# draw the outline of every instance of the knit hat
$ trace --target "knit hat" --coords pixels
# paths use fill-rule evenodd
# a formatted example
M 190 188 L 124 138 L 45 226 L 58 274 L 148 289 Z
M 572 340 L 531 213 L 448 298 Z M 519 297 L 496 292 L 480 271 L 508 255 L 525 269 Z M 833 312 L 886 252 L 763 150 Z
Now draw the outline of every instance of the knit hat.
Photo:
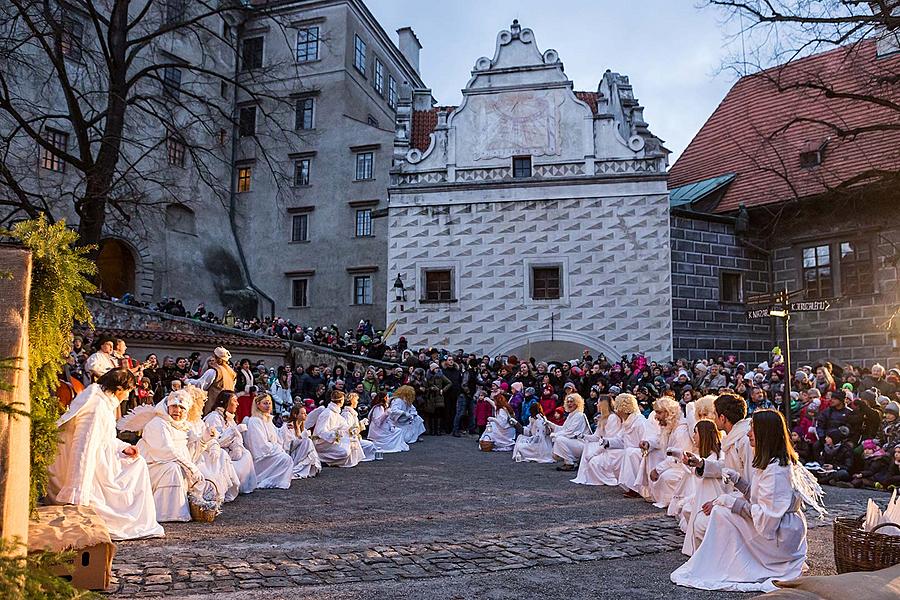
M 567 381 L 564 385 L 564 390 L 570 388 L 570 387 L 573 389 L 577 389 L 575 385 L 575 384 L 570 381 Z
M 900 416 L 900 404 L 894 401 L 891 401 L 885 406 L 884 411 Z
M 616 395 L 622 392 L 621 387 L 617 386 L 611 386 L 609 389 L 609 393 L 613 395 Z
M 524 387 L 522 383 L 520 382 L 513 382 L 511 386 L 513 390 L 517 392 L 522 391 L 523 387 Z
M 812 399 L 821 398 L 821 391 L 816 388 L 811 388 L 808 392 L 808 396 Z
M 533 395 L 537 392 L 536 391 L 534 387 L 529 387 L 525 389 L 525 394 L 528 395 Z

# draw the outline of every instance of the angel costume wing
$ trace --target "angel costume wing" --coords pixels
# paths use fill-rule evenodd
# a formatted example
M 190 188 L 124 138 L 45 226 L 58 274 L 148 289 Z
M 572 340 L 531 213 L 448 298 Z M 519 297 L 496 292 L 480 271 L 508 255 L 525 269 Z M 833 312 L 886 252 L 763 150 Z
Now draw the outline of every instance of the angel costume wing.
M 157 407 L 153 405 L 140 405 L 129 411 L 128 414 L 120 418 L 117 422 L 116 426 L 119 431 L 141 432 L 145 427 L 157 414 Z

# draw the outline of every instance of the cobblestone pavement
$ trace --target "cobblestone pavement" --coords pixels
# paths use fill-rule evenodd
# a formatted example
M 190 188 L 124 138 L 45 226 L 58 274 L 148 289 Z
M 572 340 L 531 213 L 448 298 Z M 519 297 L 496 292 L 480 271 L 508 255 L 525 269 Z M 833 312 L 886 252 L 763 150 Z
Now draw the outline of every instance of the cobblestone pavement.
M 390 596 L 427 597 L 447 582 L 462 581 L 464 586 L 484 578 L 503 581 L 515 588 L 510 577 L 546 571 L 548 575 L 537 585 L 564 588 L 565 582 L 551 582 L 561 571 L 603 572 L 612 563 L 630 566 L 658 565 L 666 573 L 656 573 L 661 597 L 705 597 L 667 583 L 668 564 L 679 564 L 683 535 L 674 521 L 644 502 L 624 499 L 618 489 L 577 486 L 568 482 L 569 474 L 556 472 L 551 465 L 513 464 L 508 453 L 480 454 L 471 439 L 427 438 L 407 453 L 350 469 L 326 469 L 317 479 L 295 482 L 289 491 L 260 491 L 228 505 L 215 524 L 168 524 L 167 538 L 120 544 L 114 563 L 114 585 L 110 592 L 116 597 L 231 594 L 240 597 L 257 592 L 307 591 L 316 597 L 368 597 L 364 591 L 391 586 Z M 836 489 L 828 504 L 832 516 L 861 513 L 868 494 Z M 627 590 L 640 585 L 641 570 L 637 568 L 632 579 L 622 578 L 614 584 Z M 810 527 L 828 530 L 831 522 L 809 518 Z M 826 555 L 814 572 L 826 572 L 831 568 Z M 430 588 L 418 580 L 437 580 Z M 828 537 L 812 531 L 811 540 Z

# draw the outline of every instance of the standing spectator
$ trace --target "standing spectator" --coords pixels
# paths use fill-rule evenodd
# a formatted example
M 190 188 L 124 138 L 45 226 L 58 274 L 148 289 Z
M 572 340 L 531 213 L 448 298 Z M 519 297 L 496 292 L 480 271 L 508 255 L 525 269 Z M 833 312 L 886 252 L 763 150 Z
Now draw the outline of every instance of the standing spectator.
M 91 355 L 87 360 L 85 364 L 85 369 L 95 382 L 103 375 L 109 371 L 119 367 L 118 360 L 113 354 L 114 348 L 114 341 L 110 338 L 103 338 L 100 342 L 98 351 Z

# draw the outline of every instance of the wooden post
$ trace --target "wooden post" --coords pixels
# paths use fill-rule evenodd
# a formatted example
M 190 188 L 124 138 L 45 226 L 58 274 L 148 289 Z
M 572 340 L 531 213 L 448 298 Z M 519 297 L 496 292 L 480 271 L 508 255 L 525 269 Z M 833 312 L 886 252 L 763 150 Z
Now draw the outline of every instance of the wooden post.
M 0 390 L 0 404 L 12 405 L 18 410 L 30 412 L 30 398 L 28 348 L 29 295 L 32 263 L 30 250 L 15 246 L 0 246 L 0 358 L 9 360 L 14 369 L 4 370 L 0 374 L 3 382 L 11 385 L 12 389 L 8 391 Z M 26 553 L 29 520 L 30 470 L 30 419 L 24 416 L 0 414 L 0 538 L 11 540 L 16 538 L 24 544 L 21 548 L 22 553 Z

